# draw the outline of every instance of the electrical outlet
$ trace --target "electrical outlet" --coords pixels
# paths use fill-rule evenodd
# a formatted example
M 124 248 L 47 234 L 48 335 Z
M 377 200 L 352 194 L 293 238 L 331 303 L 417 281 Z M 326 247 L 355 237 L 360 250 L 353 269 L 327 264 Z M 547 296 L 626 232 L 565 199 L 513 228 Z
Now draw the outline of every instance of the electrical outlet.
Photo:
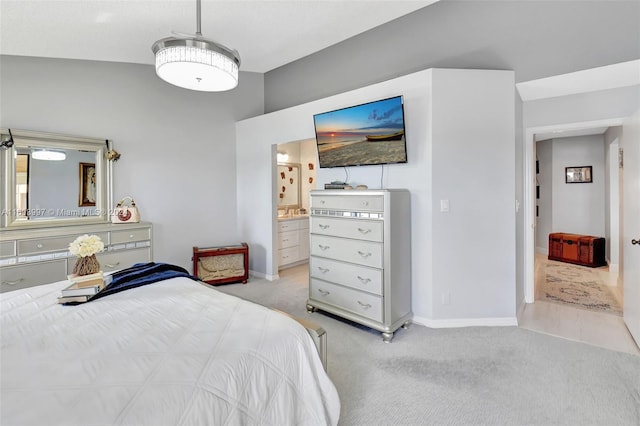
M 448 292 L 443 292 L 441 295 L 441 301 L 442 305 L 449 305 L 450 303 L 450 293 Z
M 448 199 L 444 199 L 440 201 L 440 208 L 441 212 L 446 213 L 450 211 L 449 201 Z

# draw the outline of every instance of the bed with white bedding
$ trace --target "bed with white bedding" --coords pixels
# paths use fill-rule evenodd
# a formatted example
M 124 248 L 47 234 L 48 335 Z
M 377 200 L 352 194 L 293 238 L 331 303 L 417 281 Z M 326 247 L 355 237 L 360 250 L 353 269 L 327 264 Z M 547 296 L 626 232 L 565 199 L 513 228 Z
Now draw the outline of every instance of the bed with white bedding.
M 58 305 L 57 298 L 66 281 L 0 294 L 0 424 L 5 425 L 229 425 L 242 424 L 289 425 L 333 425 L 338 423 L 340 405 L 336 389 L 324 370 L 313 342 L 305 329 L 293 319 L 262 306 L 222 293 L 202 283 L 181 277 L 168 279 L 115 294 L 76 306 Z

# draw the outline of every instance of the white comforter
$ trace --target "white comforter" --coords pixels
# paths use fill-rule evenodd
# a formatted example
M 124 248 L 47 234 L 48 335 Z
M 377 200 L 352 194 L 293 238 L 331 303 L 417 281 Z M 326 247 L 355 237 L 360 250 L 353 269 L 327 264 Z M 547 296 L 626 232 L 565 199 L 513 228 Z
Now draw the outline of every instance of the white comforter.
M 314 425 L 337 424 L 340 408 L 337 392 L 324 370 L 311 338 L 303 327 L 293 320 L 269 309 L 228 295 L 186 278 L 175 278 L 116 294 L 81 305 L 65 306 L 56 304 L 56 297 L 67 281 L 0 294 L 1 367 L 0 425 L 102 425 L 109 424 L 156 425 L 166 424 L 193 425 L 260 424 L 281 425 Z

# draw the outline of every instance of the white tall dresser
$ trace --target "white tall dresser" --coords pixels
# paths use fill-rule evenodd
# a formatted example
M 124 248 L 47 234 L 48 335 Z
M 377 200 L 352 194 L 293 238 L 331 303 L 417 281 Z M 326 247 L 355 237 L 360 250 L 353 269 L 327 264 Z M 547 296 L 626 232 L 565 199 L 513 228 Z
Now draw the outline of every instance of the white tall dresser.
M 306 307 L 309 313 L 319 309 L 380 331 L 384 342 L 390 342 L 399 327 L 407 327 L 412 319 L 411 302 L 411 240 L 410 193 L 403 189 L 381 190 L 315 190 L 310 193 L 310 229 L 309 296 Z

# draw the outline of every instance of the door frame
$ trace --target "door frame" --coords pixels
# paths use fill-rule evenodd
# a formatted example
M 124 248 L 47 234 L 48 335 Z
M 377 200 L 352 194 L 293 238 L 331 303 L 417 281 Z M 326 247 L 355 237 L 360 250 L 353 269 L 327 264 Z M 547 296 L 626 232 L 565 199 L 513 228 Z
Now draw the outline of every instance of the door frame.
M 523 169 L 524 177 L 524 191 L 523 195 L 524 213 L 524 303 L 534 303 L 535 283 L 535 224 L 536 218 L 535 213 L 536 201 L 535 192 L 536 164 L 535 135 L 539 133 L 546 133 L 589 128 L 621 126 L 625 117 L 607 119 L 531 127 L 525 128 L 524 142 L 525 140 Z

